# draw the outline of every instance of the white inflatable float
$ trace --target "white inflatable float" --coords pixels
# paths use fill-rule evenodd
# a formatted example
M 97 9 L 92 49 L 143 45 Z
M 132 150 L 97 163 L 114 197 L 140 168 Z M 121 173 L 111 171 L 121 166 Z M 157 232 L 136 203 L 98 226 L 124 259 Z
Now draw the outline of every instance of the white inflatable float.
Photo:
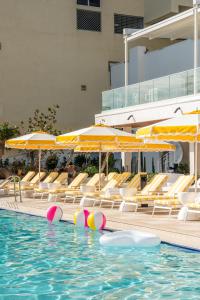
M 161 242 L 161 241 L 159 237 L 153 234 L 134 230 L 128 231 L 129 230 L 125 231 L 118 231 L 102 235 L 99 240 L 100 244 L 104 246 L 125 247 L 153 247 L 158 246 Z

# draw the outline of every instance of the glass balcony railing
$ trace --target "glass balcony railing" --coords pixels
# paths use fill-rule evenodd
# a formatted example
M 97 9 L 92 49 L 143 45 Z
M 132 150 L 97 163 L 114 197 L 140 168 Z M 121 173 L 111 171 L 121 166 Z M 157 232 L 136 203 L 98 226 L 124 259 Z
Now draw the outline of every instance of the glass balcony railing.
M 151 80 L 115 89 L 102 92 L 102 110 L 104 111 L 114 109 L 122 108 L 131 106 L 159 101 L 168 99 L 172 98 L 181 97 L 194 94 L 194 69 L 182 72 L 163 77 L 158 78 Z M 197 93 L 200 93 L 200 68 L 196 69 L 197 87 Z

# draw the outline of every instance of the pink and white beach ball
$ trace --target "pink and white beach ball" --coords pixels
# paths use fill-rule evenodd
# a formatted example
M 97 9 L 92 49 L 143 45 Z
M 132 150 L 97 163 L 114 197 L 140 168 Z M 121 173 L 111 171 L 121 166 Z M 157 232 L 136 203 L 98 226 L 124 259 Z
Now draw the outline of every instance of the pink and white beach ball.
M 54 205 L 56 206 L 51 206 L 47 211 L 47 218 L 49 222 L 54 223 L 60 221 L 62 217 L 63 213 L 62 209 L 58 206 Z
M 90 229 L 95 230 L 103 230 L 105 227 L 106 223 L 106 219 L 105 215 L 101 212 L 93 212 L 95 213 L 91 213 L 88 218 L 88 225 Z
M 88 222 L 87 222 L 89 214 L 90 214 L 88 210 L 84 209 L 85 210 L 77 211 L 75 212 L 74 217 L 74 224 L 79 227 L 86 227 L 87 229 L 88 225 Z

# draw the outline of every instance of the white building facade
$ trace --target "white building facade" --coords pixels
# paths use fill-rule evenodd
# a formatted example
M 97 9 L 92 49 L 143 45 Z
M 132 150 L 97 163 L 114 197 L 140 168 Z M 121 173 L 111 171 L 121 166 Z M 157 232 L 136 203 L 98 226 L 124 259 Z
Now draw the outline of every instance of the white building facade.
M 114 66 L 112 70 L 112 81 L 113 89 L 102 93 L 102 113 L 95 115 L 96 123 L 102 123 L 122 128 L 129 131 L 133 131 L 140 127 L 162 120 L 173 117 L 177 114 L 194 110 L 200 109 L 200 69 L 198 68 L 199 48 L 199 37 L 200 27 L 199 16 L 200 10 L 197 2 L 193 8 L 163 21 L 145 28 L 136 32 L 130 33 L 124 36 L 125 44 L 125 63 L 123 64 Z M 193 145 L 187 145 L 182 144 L 177 153 L 179 157 L 173 162 L 182 163 L 190 163 L 190 171 L 193 172 Z M 148 49 L 151 42 L 155 42 L 156 39 L 168 39 L 175 44 L 153 52 Z M 127 154 L 127 159 L 124 163 L 127 168 L 130 163 L 130 159 Z M 128 52 L 128 44 L 131 47 L 137 46 Z M 147 45 L 145 48 L 145 40 Z

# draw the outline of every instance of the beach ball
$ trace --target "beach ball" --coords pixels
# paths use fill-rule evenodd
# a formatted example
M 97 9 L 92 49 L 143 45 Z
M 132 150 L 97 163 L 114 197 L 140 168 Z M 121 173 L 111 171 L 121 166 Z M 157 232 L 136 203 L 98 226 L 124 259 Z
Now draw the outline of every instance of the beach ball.
M 87 222 L 89 214 L 90 214 L 88 210 L 84 209 L 85 210 L 77 211 L 75 212 L 74 217 L 74 224 L 79 227 L 88 227 L 88 222 Z
M 88 225 L 90 229 L 95 230 L 101 230 L 105 228 L 106 223 L 106 219 L 105 215 L 101 212 L 93 212 L 95 213 L 91 213 L 88 218 Z
M 47 211 L 47 218 L 49 222 L 53 223 L 61 220 L 63 213 L 62 209 L 58 206 L 54 205 L 56 206 L 51 206 Z

